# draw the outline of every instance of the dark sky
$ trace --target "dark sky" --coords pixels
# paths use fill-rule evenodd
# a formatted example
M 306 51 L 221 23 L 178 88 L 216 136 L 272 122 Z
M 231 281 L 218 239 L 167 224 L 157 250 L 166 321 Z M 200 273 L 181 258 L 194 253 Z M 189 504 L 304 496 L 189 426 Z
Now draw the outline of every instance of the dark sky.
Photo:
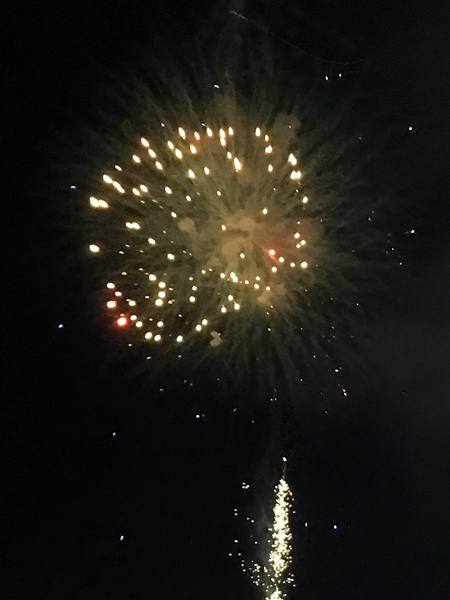
M 3 156 L 3 282 L 9 306 L 4 315 L 5 369 L 1 424 L 5 485 L 2 492 L 2 597 L 88 600 L 250 598 L 259 596 L 230 554 L 235 536 L 248 545 L 241 522 L 233 517 L 234 508 L 257 515 L 271 506 L 266 492 L 276 479 L 278 457 L 271 456 L 270 422 L 264 410 L 250 403 L 235 413 L 193 373 L 193 389 L 177 389 L 169 394 L 144 389 L 121 370 L 104 368 L 104 347 L 90 323 L 88 300 L 75 292 L 80 278 L 66 252 L 78 242 L 60 224 L 72 215 L 57 210 L 50 191 L 59 187 L 52 166 L 54 141 L 63 130 L 95 111 L 89 91 L 98 76 L 138 60 L 158 37 L 172 47 L 197 35 L 207 21 L 210 5 L 160 0 L 146 3 L 11 3 L 4 24 L 2 71 L 2 112 L 6 142 Z M 344 398 L 334 390 L 298 392 L 300 409 L 290 422 L 290 482 L 296 498 L 294 525 L 294 570 L 299 585 L 290 597 L 311 600 L 327 599 L 448 600 L 450 592 L 450 368 L 450 305 L 449 166 L 450 152 L 450 58 L 448 36 L 450 9 L 446 2 L 297 2 L 258 0 L 241 10 L 255 19 L 263 19 L 273 33 L 315 56 L 340 60 L 362 59 L 351 78 L 383 109 L 395 115 L 394 126 L 405 133 L 404 149 L 415 183 L 411 198 L 411 215 L 403 217 L 405 231 L 415 225 L 417 233 L 409 255 L 407 295 L 373 324 L 371 341 L 364 345 L 359 363 L 348 376 L 349 397 Z M 323 62 L 310 57 L 319 74 L 327 70 Z M 241 491 L 242 480 L 254 483 L 248 494 Z

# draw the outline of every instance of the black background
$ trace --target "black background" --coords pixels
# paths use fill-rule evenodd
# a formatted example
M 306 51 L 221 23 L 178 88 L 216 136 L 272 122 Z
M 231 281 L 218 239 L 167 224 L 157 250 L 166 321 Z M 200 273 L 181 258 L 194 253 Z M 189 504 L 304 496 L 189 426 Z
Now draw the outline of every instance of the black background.
M 266 512 L 271 500 L 264 494 L 277 478 L 277 464 L 272 459 L 267 417 L 252 405 L 237 412 L 208 393 L 193 372 L 191 390 L 146 393 L 123 373 L 103 370 L 102 343 L 92 334 L 86 300 L 75 293 L 80 274 L 71 274 L 69 252 L 76 240 L 61 242 L 61 217 L 50 194 L 55 139 L 67 126 L 95 112 L 89 91 L 97 76 L 131 63 L 151 46 L 154 37 L 168 40 L 168 48 L 197 35 L 212 10 L 209 4 L 168 1 L 141 3 L 11 3 L 3 24 L 2 93 L 5 140 L 2 158 L 3 248 L 2 280 L 7 304 L 3 317 L 5 371 L 2 406 L 2 470 L 7 477 L 2 496 L 3 597 L 13 599 L 36 597 L 86 599 L 255 598 L 258 594 L 229 553 L 237 536 L 249 547 L 233 508 Z M 304 421 L 297 417 L 291 424 L 293 447 L 289 478 L 297 501 L 294 522 L 294 569 L 298 584 L 291 598 L 445 599 L 449 597 L 450 472 L 449 335 L 449 241 L 448 231 L 450 63 L 448 36 L 450 9 L 445 2 L 261 2 L 242 7 L 242 12 L 270 24 L 270 30 L 316 57 L 363 60 L 351 77 L 373 97 L 373 103 L 397 115 L 396 126 L 405 133 L 405 156 L 413 155 L 415 186 L 411 199 L 415 217 L 405 217 L 404 230 L 417 227 L 409 262 L 408 298 L 373 325 L 373 337 L 364 349 L 364 370 L 349 375 L 347 399 L 331 390 L 298 401 L 308 406 Z M 261 479 L 244 494 L 241 483 Z M 319 60 L 318 74 L 328 67 Z

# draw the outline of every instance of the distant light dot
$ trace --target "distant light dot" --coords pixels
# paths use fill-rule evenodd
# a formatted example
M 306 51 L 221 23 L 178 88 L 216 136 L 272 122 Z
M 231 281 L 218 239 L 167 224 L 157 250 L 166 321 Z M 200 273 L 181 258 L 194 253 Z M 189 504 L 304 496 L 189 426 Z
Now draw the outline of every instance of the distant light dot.
M 170 252 L 167 256 L 168 259 L 170 260 L 174 260 L 175 258 L 176 257 L 172 254 Z
M 122 316 L 123 317 L 119 317 L 116 322 L 117 322 L 117 325 L 121 327 L 126 325 L 127 321 L 126 317 Z
M 98 245 L 92 244 L 89 247 L 90 251 L 94 253 L 98 253 L 100 251 L 100 247 Z
M 304 268 L 306 268 L 308 265 L 308 263 L 304 261 L 301 263 L 301 267 Z
M 58 327 L 58 329 L 63 329 L 64 327 L 64 325 L 63 324 L 59 324 Z

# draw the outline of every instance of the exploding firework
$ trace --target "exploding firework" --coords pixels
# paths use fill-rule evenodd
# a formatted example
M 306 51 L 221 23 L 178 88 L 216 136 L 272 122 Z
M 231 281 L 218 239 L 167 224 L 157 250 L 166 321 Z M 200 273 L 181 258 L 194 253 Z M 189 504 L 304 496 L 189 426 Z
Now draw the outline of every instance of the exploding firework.
M 273 96 L 273 82 L 269 77 L 259 85 L 271 89 L 264 98 L 242 90 L 227 71 L 221 84 L 210 85 L 203 102 L 183 88 L 170 111 L 160 107 L 146 87 L 148 114 L 140 131 L 129 135 L 120 159 L 99 173 L 89 199 L 92 214 L 89 244 L 102 291 L 101 300 L 112 329 L 120 330 L 128 346 L 142 348 L 145 358 L 161 358 L 165 365 L 185 359 L 199 363 L 210 359 L 226 366 L 234 378 L 243 375 L 256 381 L 270 378 L 271 385 L 280 373 L 295 373 L 299 363 L 336 343 L 343 330 L 347 331 L 365 293 L 372 289 L 384 251 L 373 226 L 374 196 L 368 193 L 354 149 L 353 139 L 333 138 L 333 129 L 292 105 L 286 109 L 287 88 L 278 90 L 282 103 L 266 99 Z

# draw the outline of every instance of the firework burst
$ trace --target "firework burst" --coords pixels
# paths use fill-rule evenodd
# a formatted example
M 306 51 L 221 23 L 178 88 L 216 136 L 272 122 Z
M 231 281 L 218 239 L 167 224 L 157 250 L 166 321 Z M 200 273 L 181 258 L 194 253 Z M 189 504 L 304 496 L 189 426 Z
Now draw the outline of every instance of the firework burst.
M 163 361 L 218 359 L 234 377 L 245 376 L 260 380 L 294 372 L 300 361 L 332 346 L 359 310 L 361 297 L 372 288 L 383 251 L 371 220 L 376 207 L 361 175 L 361 161 L 355 157 L 353 140 L 334 139 L 332 130 L 297 108 L 240 92 L 227 71 L 221 85 L 210 83 L 207 102 L 201 101 L 182 88 L 172 110 L 160 109 L 146 87 L 148 115 L 139 133 L 129 134 L 121 160 L 99 173 L 88 200 L 91 211 L 89 247 L 94 259 L 103 291 L 101 299 L 112 329 L 120 330 L 128 346 L 140 347 L 147 358 L 161 357 Z M 268 77 L 264 84 L 273 93 L 273 83 Z

